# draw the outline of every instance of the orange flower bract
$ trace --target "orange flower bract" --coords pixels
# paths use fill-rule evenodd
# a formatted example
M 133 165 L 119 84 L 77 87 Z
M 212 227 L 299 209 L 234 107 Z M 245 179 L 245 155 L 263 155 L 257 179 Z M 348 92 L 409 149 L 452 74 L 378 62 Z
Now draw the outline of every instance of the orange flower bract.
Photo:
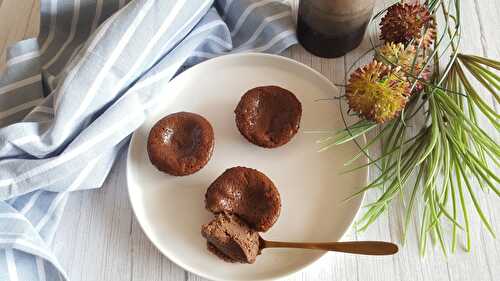
M 427 8 L 419 4 L 405 4 L 399 3 L 392 6 L 388 9 L 386 14 L 382 19 L 380 23 L 381 29 L 381 33 L 380 38 L 386 42 L 403 43 L 405 46 L 412 42 L 425 48 L 429 47 L 435 37 L 435 22 Z M 427 28 L 425 32 L 423 27 Z

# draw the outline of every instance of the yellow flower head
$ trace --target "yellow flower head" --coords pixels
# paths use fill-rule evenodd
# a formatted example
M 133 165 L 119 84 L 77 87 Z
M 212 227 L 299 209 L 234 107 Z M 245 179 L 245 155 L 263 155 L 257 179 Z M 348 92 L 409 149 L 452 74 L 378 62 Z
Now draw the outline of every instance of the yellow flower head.
M 415 78 L 419 75 L 419 79 L 428 80 L 431 72 L 427 66 L 424 70 L 425 64 L 424 54 L 417 54 L 415 47 L 416 46 L 410 45 L 406 47 L 401 43 L 397 43 L 387 42 L 376 51 L 375 59 L 390 65 L 398 66 L 405 74 L 405 76 Z M 414 92 L 418 92 L 422 90 L 425 84 L 421 82 L 417 82 L 413 90 Z
M 359 68 L 351 74 L 346 90 L 346 96 L 350 110 L 356 112 L 366 119 L 379 123 L 382 123 L 397 116 L 405 106 L 408 100 L 410 85 L 406 79 L 404 73 L 398 68 L 393 68 L 375 60 L 369 64 Z

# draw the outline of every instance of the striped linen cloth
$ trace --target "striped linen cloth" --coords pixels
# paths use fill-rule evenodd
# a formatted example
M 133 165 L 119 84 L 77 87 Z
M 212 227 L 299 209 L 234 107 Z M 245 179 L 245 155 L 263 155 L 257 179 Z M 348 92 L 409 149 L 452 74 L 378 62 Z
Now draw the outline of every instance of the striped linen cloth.
M 127 145 L 131 133 L 139 127 L 160 95 L 169 95 L 164 89 L 171 79 L 186 68 L 210 58 L 229 53 L 250 51 L 279 53 L 296 43 L 290 8 L 284 0 L 136 0 L 129 2 L 125 0 L 41 0 L 41 28 L 39 37 L 17 43 L 8 50 L 6 68 L 0 76 L 0 280 L 18 281 L 67 280 L 67 276 L 51 249 L 52 240 L 71 191 L 97 188 L 102 185 L 120 149 Z

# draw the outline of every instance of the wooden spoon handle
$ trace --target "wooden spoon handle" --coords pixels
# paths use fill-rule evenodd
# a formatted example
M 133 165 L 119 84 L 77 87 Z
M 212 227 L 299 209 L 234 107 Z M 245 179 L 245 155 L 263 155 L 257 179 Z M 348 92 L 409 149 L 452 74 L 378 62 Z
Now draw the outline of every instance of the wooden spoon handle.
M 379 241 L 363 241 L 341 242 L 313 243 L 284 242 L 269 241 L 265 241 L 264 248 L 291 248 L 314 249 L 320 250 L 341 252 L 357 254 L 372 255 L 392 255 L 398 252 L 398 246 L 392 243 Z

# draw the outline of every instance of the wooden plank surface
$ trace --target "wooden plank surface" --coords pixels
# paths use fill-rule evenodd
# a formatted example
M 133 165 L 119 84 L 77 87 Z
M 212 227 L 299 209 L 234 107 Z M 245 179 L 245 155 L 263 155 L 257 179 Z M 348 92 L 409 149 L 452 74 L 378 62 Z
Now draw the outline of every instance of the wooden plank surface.
M 125 153 L 121 154 L 102 189 L 75 193 L 70 197 L 66 211 L 55 239 L 54 248 L 72 281 L 117 280 L 163 280 L 167 281 L 188 280 L 193 281 L 202 279 L 183 270 L 161 255 L 145 236 L 134 217 L 127 196 L 125 177 Z M 423 280 L 497 280 L 500 275 L 500 242 L 492 238 L 481 225 L 477 215 L 471 211 L 471 220 L 474 231 L 472 235 L 473 248 L 471 253 L 465 253 L 461 247 L 455 255 L 444 258 L 439 249 L 429 249 L 425 257 L 418 256 L 417 235 L 413 231 L 399 254 L 393 257 L 376 258 L 338 254 L 328 254 L 312 267 L 287 279 L 292 280 Z M 498 32 L 500 25 L 500 2 L 496 0 L 463 0 L 463 37 L 462 48 L 464 52 L 485 55 L 500 60 L 500 36 Z M 38 0 L 0 0 L 0 70 L 4 64 L 4 51 L 9 44 L 36 35 L 39 21 Z M 343 58 L 331 59 L 321 59 L 310 55 L 299 46 L 287 50 L 284 55 L 313 67 L 335 83 L 343 84 L 347 68 L 369 47 L 366 39 L 361 46 Z M 351 230 L 344 239 L 392 240 L 398 243 L 401 236 L 402 207 L 396 204 L 379 221 L 365 232 L 357 233 Z M 498 232 L 500 223 L 500 206 L 496 197 L 478 193 L 493 226 Z M 378 8 L 394 1 L 379 0 Z M 367 199 L 376 198 L 377 194 L 370 192 Z M 491 128 L 485 128 L 498 136 L 498 132 Z M 371 170 L 371 178 L 376 177 L 376 170 Z M 293 0 L 293 7 L 297 7 L 297 0 Z M 464 237 L 460 237 L 461 245 Z

